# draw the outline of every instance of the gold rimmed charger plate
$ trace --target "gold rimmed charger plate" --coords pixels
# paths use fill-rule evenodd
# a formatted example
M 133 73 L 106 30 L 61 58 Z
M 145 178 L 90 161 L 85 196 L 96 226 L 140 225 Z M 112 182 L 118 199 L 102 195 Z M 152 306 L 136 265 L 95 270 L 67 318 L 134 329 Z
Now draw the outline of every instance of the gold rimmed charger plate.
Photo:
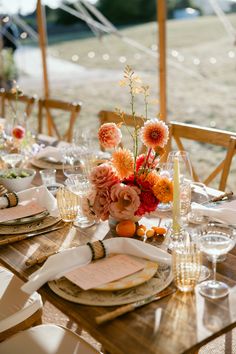
M 0 223 L 0 225 L 12 226 L 13 225 L 20 225 L 24 224 L 31 223 L 34 221 L 38 221 L 45 218 L 45 217 L 49 215 L 49 212 L 46 210 L 43 211 L 34 215 L 32 215 L 25 217 L 20 218 L 7 221 L 3 222 Z
M 39 230 L 52 226 L 59 222 L 62 219 L 50 216 L 43 217 L 45 218 L 38 220 L 31 219 L 33 220 L 30 223 L 18 225 L 0 225 L 0 235 L 11 235 L 22 234 Z
M 142 270 L 130 275 L 116 281 L 110 282 L 101 286 L 94 288 L 94 290 L 103 291 L 116 291 L 126 289 L 137 286 L 147 281 L 153 277 L 157 271 L 158 267 L 158 264 L 147 260 L 138 258 L 136 257 L 131 257 L 133 258 L 144 265 L 144 267 Z
M 63 277 L 57 280 L 47 282 L 52 291 L 63 298 L 69 301 L 85 305 L 96 306 L 116 306 L 128 304 L 137 301 L 142 300 L 159 292 L 165 289 L 171 283 L 173 278 L 171 270 L 171 266 L 169 266 L 159 263 L 158 268 L 154 276 L 149 280 L 142 284 L 138 286 L 116 291 L 103 291 L 91 290 L 85 291 L 80 288 L 76 285 L 69 281 L 67 278 Z
M 58 163 L 47 160 L 42 159 L 33 158 L 30 162 L 33 166 L 44 169 L 48 169 L 53 168 L 53 169 L 62 170 L 63 168 L 63 164 L 60 162 L 58 162 Z

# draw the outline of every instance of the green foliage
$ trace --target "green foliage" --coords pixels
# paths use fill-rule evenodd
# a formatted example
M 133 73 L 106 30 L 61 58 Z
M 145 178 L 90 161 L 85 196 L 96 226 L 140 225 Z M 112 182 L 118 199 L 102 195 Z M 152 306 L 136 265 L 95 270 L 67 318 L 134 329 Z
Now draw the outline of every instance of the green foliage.
M 17 69 L 14 60 L 13 54 L 11 49 L 4 49 L 1 51 L 0 60 L 0 78 L 4 80 L 12 80 L 16 78 L 17 74 Z
M 116 24 L 124 24 L 144 22 L 150 21 L 156 19 L 156 0 L 111 0 L 99 0 L 97 6 L 100 11 L 112 22 Z

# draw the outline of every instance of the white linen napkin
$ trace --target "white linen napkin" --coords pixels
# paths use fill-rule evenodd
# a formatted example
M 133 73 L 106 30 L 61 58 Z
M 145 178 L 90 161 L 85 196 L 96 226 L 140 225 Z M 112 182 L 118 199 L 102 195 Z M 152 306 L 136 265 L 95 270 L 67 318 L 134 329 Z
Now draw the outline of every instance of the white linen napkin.
M 204 216 L 208 217 L 213 220 L 232 225 L 236 225 L 236 202 L 234 199 L 234 201 L 224 204 L 224 206 L 221 205 L 214 208 L 212 208 L 196 203 L 192 203 L 191 208 L 191 212 L 193 213 L 193 217 Z
M 34 201 L 38 203 L 41 206 L 49 211 L 50 215 L 54 216 L 58 216 L 58 211 L 56 198 L 50 193 L 46 187 L 47 186 L 41 185 L 43 186 L 35 187 L 16 193 L 19 199 L 19 204 L 26 201 Z M 5 197 L 0 197 L 0 209 L 6 208 L 8 203 Z
M 38 159 L 45 158 L 45 157 L 49 158 L 53 158 L 55 162 L 62 162 L 63 158 L 63 154 L 62 149 L 58 148 L 59 147 L 48 146 L 43 149 L 35 156 L 37 160 Z
M 63 251 L 48 258 L 48 259 L 43 266 L 29 277 L 29 281 L 22 286 L 22 290 L 27 293 L 30 294 L 39 289 L 42 285 L 48 281 L 60 278 L 65 274 L 73 269 L 90 263 L 92 256 L 91 251 L 88 245 L 84 245 L 76 248 Z M 171 255 L 160 249 L 149 244 L 144 243 L 138 240 L 119 237 L 120 238 L 114 238 L 103 241 L 105 246 L 107 255 L 112 253 L 127 254 L 143 258 L 162 263 L 171 264 Z

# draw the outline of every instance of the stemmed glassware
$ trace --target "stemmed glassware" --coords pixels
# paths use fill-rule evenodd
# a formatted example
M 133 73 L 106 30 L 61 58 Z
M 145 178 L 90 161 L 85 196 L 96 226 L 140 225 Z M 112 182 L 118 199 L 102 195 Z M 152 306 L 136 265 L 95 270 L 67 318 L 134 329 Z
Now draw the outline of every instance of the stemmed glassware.
M 3 154 L 1 155 L 1 159 L 6 163 L 10 165 L 10 167 L 14 170 L 17 164 L 18 163 L 23 160 L 23 155 L 18 153 L 6 153 L 8 154 Z
M 78 196 L 78 216 L 75 222 L 74 221 L 74 225 L 79 227 L 82 228 L 86 228 L 91 226 L 94 225 L 95 221 L 93 220 L 88 219 L 84 214 L 83 216 L 83 205 L 84 199 L 89 191 L 90 187 L 89 182 L 86 176 L 82 174 L 73 174 L 75 175 L 71 175 L 66 179 L 65 183 L 68 189 L 72 192 Z
M 180 179 L 180 183 L 187 179 L 187 180 L 192 181 L 193 179 L 193 175 L 192 166 L 190 160 L 190 158 L 188 152 L 184 151 L 171 151 L 168 155 L 167 161 L 168 163 L 172 163 L 174 166 L 174 162 L 175 158 L 178 158 L 179 163 Z
M 65 176 L 65 177 L 69 177 L 72 175 L 80 174 L 82 170 L 82 164 L 78 150 L 74 147 L 71 147 L 63 149 L 63 172 Z
M 214 299 L 220 298 L 228 295 L 229 291 L 227 284 L 216 280 L 216 266 L 218 257 L 222 255 L 227 254 L 235 245 L 235 231 L 230 227 L 224 225 L 222 228 L 215 225 L 210 226 L 202 231 L 199 236 L 199 245 L 202 252 L 211 257 L 212 262 L 213 266 L 213 279 L 201 283 L 200 288 L 200 293 L 204 296 Z

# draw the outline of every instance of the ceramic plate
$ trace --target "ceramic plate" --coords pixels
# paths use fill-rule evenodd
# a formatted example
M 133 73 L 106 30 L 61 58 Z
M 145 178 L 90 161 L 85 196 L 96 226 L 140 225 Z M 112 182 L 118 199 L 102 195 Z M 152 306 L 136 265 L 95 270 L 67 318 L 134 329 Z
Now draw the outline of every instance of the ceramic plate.
M 156 272 L 152 278 L 144 283 L 138 286 L 126 289 L 115 291 L 103 291 L 91 290 L 85 291 L 80 288 L 74 284 L 64 277 L 57 280 L 52 281 L 48 283 L 51 290 L 55 292 L 56 294 L 69 301 L 76 303 L 93 306 L 115 306 L 122 305 L 145 299 L 149 296 L 156 294 L 166 288 L 171 283 L 173 278 L 171 270 L 171 267 L 161 263 L 158 263 L 158 268 Z
M 37 214 L 21 218 L 11 220 L 3 222 L 0 223 L 0 225 L 19 225 L 30 223 L 36 221 L 38 221 L 44 218 L 49 215 L 49 212 L 46 210 L 44 210 L 44 211 Z
M 49 215 L 40 219 L 31 219 L 30 223 L 26 223 L 15 225 L 6 225 L 0 224 L 0 232 L 1 238 L 8 235 L 12 235 L 21 234 L 25 233 L 39 230 L 52 226 L 61 220 L 60 218 L 56 218 Z
M 158 268 L 158 264 L 150 261 L 134 257 L 136 259 L 144 264 L 144 269 L 128 276 L 113 282 L 108 283 L 95 288 L 94 287 L 95 290 L 106 291 L 115 291 L 119 290 L 126 289 L 137 286 L 147 281 L 152 278 L 155 274 Z
M 52 168 L 54 169 L 61 170 L 63 169 L 63 165 L 62 163 L 58 163 L 42 160 L 44 159 L 40 159 L 33 158 L 30 162 L 33 166 L 44 169 L 48 169 Z

